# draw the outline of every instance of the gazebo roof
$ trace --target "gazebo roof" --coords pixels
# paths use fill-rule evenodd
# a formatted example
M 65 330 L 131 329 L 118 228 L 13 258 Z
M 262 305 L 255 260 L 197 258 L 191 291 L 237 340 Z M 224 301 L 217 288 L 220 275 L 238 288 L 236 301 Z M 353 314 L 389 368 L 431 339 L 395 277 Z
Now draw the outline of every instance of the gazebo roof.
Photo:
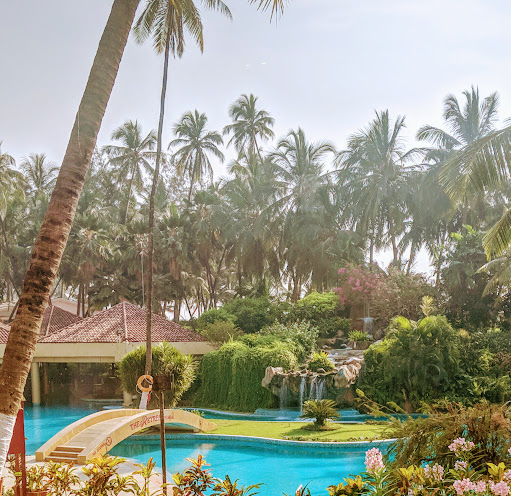
M 123 302 L 108 309 L 96 313 L 92 316 L 71 324 L 57 332 L 48 334 L 40 339 L 39 343 L 119 343 L 123 342 L 142 343 L 146 341 L 146 310 L 136 305 L 127 302 Z M 152 318 L 152 342 L 203 342 L 207 341 L 201 335 L 161 316 L 153 313 Z

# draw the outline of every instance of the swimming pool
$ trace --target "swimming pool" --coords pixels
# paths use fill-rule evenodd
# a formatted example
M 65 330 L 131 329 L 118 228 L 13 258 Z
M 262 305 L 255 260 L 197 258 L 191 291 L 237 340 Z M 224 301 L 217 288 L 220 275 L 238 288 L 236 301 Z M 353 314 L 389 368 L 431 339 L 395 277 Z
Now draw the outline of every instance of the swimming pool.
M 167 471 L 172 474 L 183 470 L 190 465 L 186 458 L 196 458 L 201 453 L 211 467 L 214 476 L 223 478 L 227 474 L 233 479 L 239 479 L 241 485 L 264 483 L 259 490 L 260 496 L 292 495 L 300 484 L 307 484 L 314 496 L 326 494 L 326 487 L 332 484 L 337 484 L 350 474 L 357 474 L 364 470 L 365 451 L 378 445 L 383 451 L 388 446 L 388 442 L 376 443 L 352 443 L 315 445 L 294 443 L 262 443 L 257 441 L 221 439 L 221 436 L 207 435 L 167 435 Z M 129 457 L 145 463 L 151 456 L 161 468 L 161 457 L 159 436 L 134 436 L 125 440 L 110 451 L 112 455 Z
M 313 495 L 326 494 L 325 490 L 328 485 L 340 483 L 343 477 L 361 472 L 364 468 L 365 452 L 372 447 L 379 446 L 383 451 L 389 443 L 332 443 L 324 444 L 269 441 L 265 442 L 247 439 L 233 440 L 214 435 L 182 434 L 178 435 L 167 435 L 167 471 L 172 474 L 186 468 L 190 464 L 184 459 L 202 454 L 210 465 L 216 477 L 223 477 L 227 474 L 232 478 L 238 478 L 243 486 L 263 482 L 258 494 L 265 496 L 292 494 L 300 484 L 309 484 Z M 98 410 L 93 409 L 62 407 L 34 407 L 26 406 L 25 411 L 26 454 L 31 454 L 56 433 L 71 423 Z M 145 464 L 151 456 L 161 468 L 161 454 L 158 436 L 132 436 L 110 450 L 110 454 L 134 459 Z M 245 414 L 248 419 L 253 419 L 253 415 Z M 270 420 L 271 415 L 267 414 L 265 420 Z M 257 415 L 259 420 L 263 420 L 263 415 Z M 299 412 L 295 411 L 293 416 L 298 417 Z

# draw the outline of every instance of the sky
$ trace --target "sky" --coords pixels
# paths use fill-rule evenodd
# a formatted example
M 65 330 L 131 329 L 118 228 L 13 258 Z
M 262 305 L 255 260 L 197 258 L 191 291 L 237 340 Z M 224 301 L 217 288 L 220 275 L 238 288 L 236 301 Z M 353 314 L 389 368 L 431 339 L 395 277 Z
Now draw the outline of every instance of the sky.
M 339 150 L 343 148 L 349 135 L 366 125 L 373 118 L 375 110 L 390 109 L 391 116 L 406 115 L 406 134 L 410 148 L 417 130 L 423 124 L 442 126 L 442 101 L 449 92 L 458 95 L 472 85 L 478 85 L 483 96 L 498 90 L 501 96 L 500 115 L 503 119 L 511 116 L 511 68 L 509 50 L 511 38 L 511 2 L 505 0 L 290 0 L 283 16 L 270 24 L 268 13 L 260 13 L 246 0 L 225 0 L 235 18 L 231 21 L 214 12 L 203 13 L 205 49 L 203 54 L 189 41 L 182 59 L 170 61 L 164 144 L 172 139 L 172 125 L 185 111 L 197 109 L 207 114 L 210 128 L 220 130 L 229 122 L 227 107 L 243 93 L 252 93 L 259 97 L 259 104 L 275 118 L 275 134 L 281 136 L 300 125 L 311 140 L 331 140 Z M 59 163 L 62 158 L 98 43 L 112 4 L 112 0 L 18 0 L 0 3 L 0 137 L 3 152 L 8 152 L 18 161 L 30 153 L 46 153 L 49 159 Z M 130 37 L 98 138 L 98 146 L 109 144 L 111 131 L 129 119 L 137 119 L 146 132 L 157 127 L 163 58 L 154 53 L 150 44 L 138 45 Z M 217 163 L 214 168 L 217 177 L 225 173 L 225 165 Z

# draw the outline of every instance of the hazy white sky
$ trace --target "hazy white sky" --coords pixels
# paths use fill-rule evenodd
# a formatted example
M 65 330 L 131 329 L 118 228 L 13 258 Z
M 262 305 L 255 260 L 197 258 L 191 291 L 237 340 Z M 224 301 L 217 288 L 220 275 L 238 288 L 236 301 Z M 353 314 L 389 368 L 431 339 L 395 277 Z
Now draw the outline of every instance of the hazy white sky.
M 364 125 L 372 118 L 374 110 L 389 108 L 392 115 L 405 114 L 411 146 L 417 127 L 426 123 L 441 126 L 442 100 L 450 91 L 458 94 L 472 84 L 478 85 L 483 96 L 497 89 L 501 94 L 501 118 L 511 117 L 511 76 L 510 51 L 511 1 L 501 0 L 290 0 L 285 16 L 270 25 L 268 14 L 261 14 L 245 0 L 226 0 L 235 19 L 231 22 L 215 13 L 204 14 L 205 50 L 203 55 L 190 43 L 182 60 L 171 61 L 165 133 L 165 143 L 171 139 L 171 125 L 185 111 L 196 108 L 208 115 L 211 128 L 221 129 L 228 121 L 227 108 L 241 93 L 254 93 L 275 118 L 277 136 L 301 125 L 311 139 L 329 139 L 342 149 L 348 135 Z M 77 108 L 103 28 L 112 4 L 112 0 L 18 0 L 0 2 L 0 137 L 3 149 L 18 159 L 30 153 L 45 152 L 51 160 L 59 162 L 63 155 Z M 138 119 L 146 132 L 157 125 L 162 59 L 153 53 L 150 45 L 139 46 L 129 40 L 97 144 L 108 144 L 110 132 L 128 119 Z M 224 168 L 218 164 L 217 173 L 223 173 Z

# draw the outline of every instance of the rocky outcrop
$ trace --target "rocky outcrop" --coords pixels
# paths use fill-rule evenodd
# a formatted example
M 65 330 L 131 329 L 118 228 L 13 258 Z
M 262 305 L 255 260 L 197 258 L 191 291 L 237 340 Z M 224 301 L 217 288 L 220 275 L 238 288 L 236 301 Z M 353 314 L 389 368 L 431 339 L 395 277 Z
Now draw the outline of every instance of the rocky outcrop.
M 345 403 L 355 396 L 349 389 L 356 381 L 363 366 L 363 354 L 356 354 L 347 352 L 333 356 L 336 367 L 333 371 L 327 372 L 321 369 L 317 372 L 312 372 L 302 365 L 301 370 L 293 370 L 285 372 L 281 367 L 267 367 L 262 383 L 262 386 L 270 390 L 275 396 L 279 397 L 281 406 L 286 407 L 300 406 L 305 401 L 311 399 L 331 399 L 340 404 Z

